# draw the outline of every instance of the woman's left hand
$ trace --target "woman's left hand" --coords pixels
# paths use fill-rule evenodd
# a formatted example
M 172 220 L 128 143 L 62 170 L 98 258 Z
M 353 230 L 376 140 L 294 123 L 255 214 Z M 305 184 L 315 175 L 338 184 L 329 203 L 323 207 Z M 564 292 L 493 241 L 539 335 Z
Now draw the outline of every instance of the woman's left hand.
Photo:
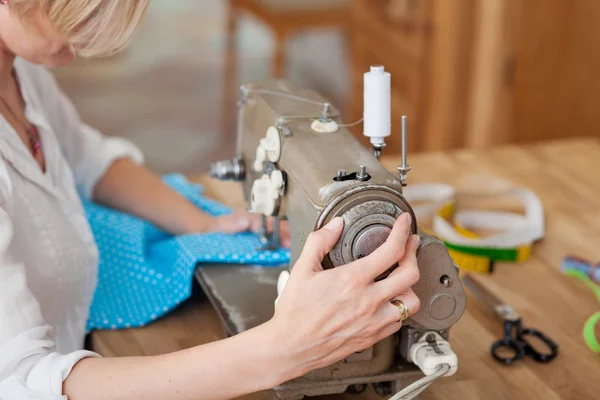
M 247 231 L 258 232 L 261 227 L 261 216 L 241 210 L 236 211 L 232 214 L 219 217 L 213 217 L 203 212 L 195 205 L 168 186 L 155 174 L 127 159 L 120 159 L 114 162 L 97 186 L 94 195 L 94 200 L 103 205 L 132 214 L 142 219 L 150 221 L 165 231 L 175 235 L 211 232 L 220 232 L 232 234 Z M 290 230 L 287 221 L 282 221 L 280 226 L 281 246 L 291 247 Z M 268 219 L 269 230 L 272 230 L 273 218 Z
M 262 226 L 262 219 L 260 215 L 250 213 L 244 210 L 237 210 L 230 214 L 219 217 L 213 217 L 207 228 L 207 232 L 219 232 L 231 234 L 249 231 L 258 233 Z M 288 221 L 280 221 L 280 231 L 281 245 L 287 248 L 291 247 L 291 241 L 289 225 Z M 268 218 L 268 230 L 272 232 L 273 218 Z

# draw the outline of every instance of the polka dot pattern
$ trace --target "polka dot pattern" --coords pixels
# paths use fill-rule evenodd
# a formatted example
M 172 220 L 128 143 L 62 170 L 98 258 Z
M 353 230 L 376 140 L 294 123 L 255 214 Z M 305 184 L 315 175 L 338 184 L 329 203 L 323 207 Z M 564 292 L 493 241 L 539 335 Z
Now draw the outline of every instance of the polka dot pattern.
M 99 329 L 118 329 L 144 326 L 166 314 L 190 296 L 193 273 L 198 263 L 231 263 L 275 266 L 289 262 L 290 252 L 284 249 L 273 251 L 256 251 L 260 244 L 258 236 L 250 233 L 230 235 L 216 233 L 195 235 L 171 236 L 149 223 L 135 217 L 88 202 L 83 203 L 100 254 L 98 283 L 94 296 L 87 325 L 88 331 Z M 230 213 L 230 209 L 219 203 L 202 196 L 202 187 L 189 183 L 182 175 L 167 175 L 164 181 L 205 212 L 216 216 Z

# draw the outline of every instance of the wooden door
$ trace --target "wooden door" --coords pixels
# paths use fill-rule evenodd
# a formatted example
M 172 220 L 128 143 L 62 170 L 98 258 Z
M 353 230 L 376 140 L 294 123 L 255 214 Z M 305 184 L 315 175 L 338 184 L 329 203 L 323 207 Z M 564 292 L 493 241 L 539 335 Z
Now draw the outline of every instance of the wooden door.
M 502 143 L 521 143 L 577 136 L 600 136 L 600 0 L 506 0 L 486 2 L 479 0 L 476 8 L 473 56 L 473 68 L 470 80 L 470 104 L 467 116 L 465 147 L 479 148 Z
M 600 0 L 522 0 L 519 24 L 518 40 L 515 44 L 515 71 L 513 87 L 513 110 L 514 130 L 511 135 L 513 141 L 526 142 L 543 139 L 576 136 L 600 136 Z

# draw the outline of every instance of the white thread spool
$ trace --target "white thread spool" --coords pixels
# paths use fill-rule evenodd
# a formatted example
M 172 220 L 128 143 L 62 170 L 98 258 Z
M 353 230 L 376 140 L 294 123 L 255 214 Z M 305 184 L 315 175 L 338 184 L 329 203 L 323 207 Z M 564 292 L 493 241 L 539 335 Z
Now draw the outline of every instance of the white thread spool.
M 385 71 L 383 66 L 371 66 L 370 71 L 364 74 L 364 135 L 370 138 L 371 143 L 375 146 L 383 146 L 385 143 L 385 138 L 391 135 L 391 74 Z

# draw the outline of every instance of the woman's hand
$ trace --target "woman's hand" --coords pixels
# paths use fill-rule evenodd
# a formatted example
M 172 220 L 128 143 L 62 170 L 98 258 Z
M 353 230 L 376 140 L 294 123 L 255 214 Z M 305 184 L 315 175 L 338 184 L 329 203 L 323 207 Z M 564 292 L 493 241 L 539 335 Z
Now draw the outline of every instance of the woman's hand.
M 409 238 L 410 229 L 407 212 L 399 218 L 386 243 L 369 256 L 345 266 L 323 271 L 321 261 L 338 240 L 342 230 L 342 221 L 337 219 L 321 230 L 311 234 L 279 300 L 275 315 L 269 322 L 229 338 L 178 352 L 154 357 L 89 358 L 79 362 L 64 382 L 64 394 L 73 400 L 128 399 L 161 399 L 175 397 L 185 400 L 202 399 L 211 400 L 237 398 L 249 393 L 268 389 L 313 370 L 333 364 L 353 353 L 367 348 L 397 331 L 401 327 L 399 310 L 389 302 L 393 299 L 400 299 L 409 307 L 411 314 L 418 311 L 419 301 L 410 288 L 419 278 L 415 252 L 419 243 L 417 235 Z M 374 283 L 375 278 L 399 261 L 399 266 L 385 279 Z M 231 385 L 231 375 L 236 377 L 235 385 Z
M 410 288 L 420 279 L 415 255 L 420 242 L 418 235 L 410 236 L 410 214 L 404 213 L 398 218 L 387 241 L 370 255 L 347 265 L 329 270 L 323 270 L 321 264 L 323 258 L 329 252 L 340 237 L 343 223 L 341 218 L 335 219 L 322 229 L 310 235 L 301 256 L 293 268 L 290 277 L 278 302 L 275 315 L 270 322 L 280 338 L 286 342 L 286 349 L 291 352 L 292 365 L 298 365 L 298 370 L 291 372 L 290 379 L 316 369 L 330 365 L 356 352 L 361 351 L 398 331 L 401 326 L 399 309 L 389 302 L 395 299 L 401 300 L 409 309 L 411 314 L 418 312 L 420 301 Z M 399 261 L 399 266 L 385 279 L 375 282 L 375 278 Z
M 233 234 L 248 231 L 258 233 L 262 226 L 262 220 L 260 215 L 250 213 L 244 210 L 238 210 L 230 214 L 213 218 L 206 229 L 209 232 L 219 232 Z M 291 241 L 289 225 L 288 221 L 280 221 L 280 229 L 281 245 L 288 248 L 291 247 Z M 272 231 L 273 218 L 267 219 L 269 231 Z
M 148 220 L 167 232 L 176 235 L 209 232 L 235 233 L 247 231 L 257 232 L 261 226 L 261 219 L 259 215 L 250 214 L 241 210 L 229 215 L 215 218 L 205 213 L 185 198 L 164 183 L 159 176 L 127 159 L 120 159 L 114 162 L 99 182 L 94 191 L 94 200 L 99 203 L 118 210 L 135 215 L 142 219 Z M 281 244 L 286 247 L 291 246 L 289 225 L 286 221 L 282 221 L 280 226 Z

